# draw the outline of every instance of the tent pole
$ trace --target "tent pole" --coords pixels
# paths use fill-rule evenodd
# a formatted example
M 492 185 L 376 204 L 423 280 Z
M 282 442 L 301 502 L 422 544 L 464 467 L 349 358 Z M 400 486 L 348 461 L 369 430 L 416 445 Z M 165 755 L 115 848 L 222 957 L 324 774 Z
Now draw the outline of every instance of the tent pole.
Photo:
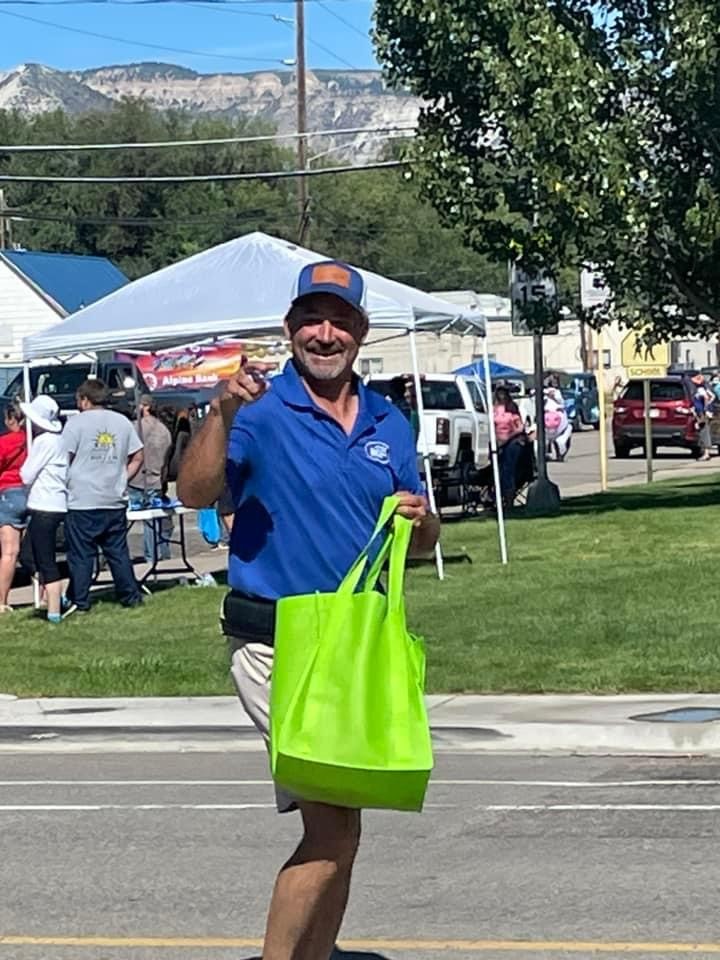
M 30 364 L 26 360 L 23 364 L 23 374 L 22 378 L 23 382 L 23 398 L 26 403 L 29 403 L 32 399 L 31 393 L 30 370 Z M 29 450 L 32 445 L 32 431 L 30 419 L 26 419 L 26 425 L 27 445 Z
M 26 360 L 23 364 L 23 394 L 25 402 L 29 403 L 32 398 L 31 393 L 30 370 L 30 364 Z M 32 576 L 33 598 L 33 605 L 36 610 L 40 608 L 40 585 L 36 571 Z M 31 450 L 33 441 L 32 426 L 30 419 L 26 417 L 26 434 L 27 448 L 28 452 Z
M 131 357 L 131 361 L 133 374 L 133 400 L 135 407 L 136 429 L 141 442 L 144 444 L 144 435 L 140 405 L 140 401 L 141 395 L 139 381 L 139 371 L 135 357 Z M 143 477 L 143 489 L 145 496 L 147 493 L 147 474 L 143 467 L 142 471 Z
M 487 332 L 483 340 L 483 363 L 485 382 L 485 390 L 488 418 L 492 468 L 495 488 L 495 500 L 497 512 L 499 538 L 501 561 L 503 565 L 508 565 L 508 560 L 504 508 L 500 478 L 496 431 L 494 422 L 492 384 L 490 371 Z
M 409 338 L 419 424 L 419 431 L 427 492 L 430 509 L 433 514 L 437 513 L 436 503 L 431 473 L 429 448 L 424 417 L 424 405 L 422 395 L 422 386 L 420 377 L 416 337 L 416 333 L 414 327 L 409 330 Z M 435 548 L 435 556 L 438 578 L 444 581 L 444 562 L 439 540 Z

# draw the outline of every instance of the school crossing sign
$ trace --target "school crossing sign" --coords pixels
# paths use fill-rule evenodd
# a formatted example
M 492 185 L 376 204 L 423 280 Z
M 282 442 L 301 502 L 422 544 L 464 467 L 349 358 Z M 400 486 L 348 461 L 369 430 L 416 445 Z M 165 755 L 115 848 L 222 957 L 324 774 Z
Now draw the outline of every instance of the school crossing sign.
M 623 339 L 621 345 L 621 362 L 629 378 L 636 378 L 665 376 L 670 362 L 670 345 L 666 343 L 648 344 L 644 338 L 645 330 L 630 330 Z

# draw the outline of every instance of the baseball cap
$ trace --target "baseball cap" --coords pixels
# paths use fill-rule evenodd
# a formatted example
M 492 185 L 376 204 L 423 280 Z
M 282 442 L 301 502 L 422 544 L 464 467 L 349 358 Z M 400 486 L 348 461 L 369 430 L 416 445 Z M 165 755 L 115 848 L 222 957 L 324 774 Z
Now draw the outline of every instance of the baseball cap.
M 338 260 L 329 260 L 309 264 L 302 268 L 298 276 L 292 303 L 303 297 L 318 293 L 328 293 L 337 296 L 358 310 L 365 312 L 366 290 L 364 279 L 357 270 Z

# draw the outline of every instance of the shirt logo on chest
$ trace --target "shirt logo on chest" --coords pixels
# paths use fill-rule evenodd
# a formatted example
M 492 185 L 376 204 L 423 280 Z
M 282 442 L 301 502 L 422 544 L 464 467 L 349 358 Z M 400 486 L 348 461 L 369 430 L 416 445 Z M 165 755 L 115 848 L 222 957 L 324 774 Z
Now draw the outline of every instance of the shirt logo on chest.
M 383 441 L 368 441 L 365 445 L 365 451 L 368 458 L 373 461 L 382 464 L 389 464 L 390 460 L 390 449 L 388 444 Z

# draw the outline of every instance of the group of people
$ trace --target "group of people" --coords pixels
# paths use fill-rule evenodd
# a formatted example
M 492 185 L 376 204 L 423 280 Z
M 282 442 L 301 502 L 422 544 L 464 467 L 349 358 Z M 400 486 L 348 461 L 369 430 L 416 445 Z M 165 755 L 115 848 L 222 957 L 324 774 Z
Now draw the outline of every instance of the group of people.
M 694 413 L 698 428 L 698 439 L 701 450 L 700 460 L 707 461 L 711 459 L 711 451 L 714 447 L 711 433 L 710 420 L 720 412 L 720 375 L 715 374 L 708 380 L 703 374 L 699 373 L 690 377 Z
M 43 589 L 49 623 L 57 624 L 70 613 L 90 610 L 90 592 L 100 549 L 111 572 L 118 598 L 124 607 L 136 607 L 143 599 L 135 577 L 127 539 L 128 488 L 145 497 L 161 490 L 163 465 L 172 440 L 168 429 L 154 416 L 151 397 L 141 397 L 139 432 L 125 415 L 107 409 L 108 390 L 100 379 L 88 379 L 78 388 L 76 396 L 78 412 L 63 424 L 57 403 L 51 396 L 39 395 L 34 400 L 10 405 L 5 412 L 6 433 L 0 436 L 0 613 L 10 613 L 9 596 L 19 560 L 37 576 Z M 56 551 L 61 523 L 64 529 L 69 580 L 65 593 Z M 153 556 L 152 530 L 145 529 L 145 559 Z
M 532 449 L 536 436 L 534 420 L 524 416 L 507 386 L 498 386 L 494 393 L 493 414 L 498 450 L 498 460 L 503 501 L 510 507 L 515 497 L 519 461 L 528 448 Z M 563 461 L 569 452 L 572 436 L 572 425 L 568 417 L 563 396 L 559 388 L 549 384 L 544 387 L 544 421 L 546 442 L 550 456 L 559 461 Z

